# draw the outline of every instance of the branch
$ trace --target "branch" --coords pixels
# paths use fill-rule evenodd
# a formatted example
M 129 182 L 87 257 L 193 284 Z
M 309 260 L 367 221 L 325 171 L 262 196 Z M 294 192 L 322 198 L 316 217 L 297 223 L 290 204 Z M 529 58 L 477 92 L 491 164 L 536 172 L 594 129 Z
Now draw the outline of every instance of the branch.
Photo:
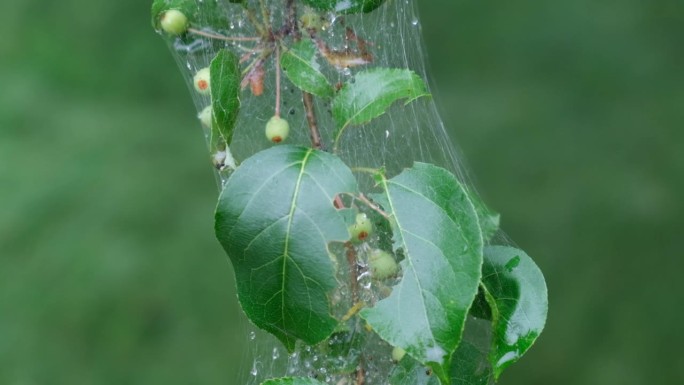
M 212 33 L 199 30 L 193 28 L 189 28 L 187 32 L 205 37 L 218 40 L 231 41 L 257 41 L 261 39 L 260 37 L 230 37 Z
M 285 0 L 285 6 L 287 10 L 285 25 L 285 34 L 292 34 L 297 42 L 301 37 L 300 31 L 299 31 L 297 23 L 297 12 L 295 2 L 294 0 Z
M 281 60 L 280 53 L 280 45 L 276 45 L 276 54 L 275 52 L 276 58 L 276 98 L 275 115 L 279 118 L 281 114 L 281 69 L 280 58 Z
M 310 136 L 312 147 L 319 150 L 322 149 L 322 146 L 320 134 L 317 124 L 313 101 L 313 97 L 310 93 L 303 91 L 303 103 L 305 108 L 307 120 L 309 126 L 310 132 Z

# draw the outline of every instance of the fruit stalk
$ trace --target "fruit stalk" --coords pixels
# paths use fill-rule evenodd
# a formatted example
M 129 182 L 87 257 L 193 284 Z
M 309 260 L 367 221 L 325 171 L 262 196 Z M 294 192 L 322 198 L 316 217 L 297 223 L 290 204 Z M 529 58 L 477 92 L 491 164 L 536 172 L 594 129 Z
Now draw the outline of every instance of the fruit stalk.
M 311 143 L 313 148 L 318 150 L 322 149 L 322 145 L 320 133 L 317 125 L 317 121 L 314 108 L 313 97 L 310 93 L 303 91 L 302 96 L 303 102 L 305 109 L 307 121 L 309 127 Z

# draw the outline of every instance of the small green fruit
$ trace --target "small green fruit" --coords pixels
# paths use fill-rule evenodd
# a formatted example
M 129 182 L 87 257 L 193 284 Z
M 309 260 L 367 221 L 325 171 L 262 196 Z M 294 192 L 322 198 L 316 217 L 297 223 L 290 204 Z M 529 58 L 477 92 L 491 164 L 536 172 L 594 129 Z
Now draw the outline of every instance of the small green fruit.
M 198 118 L 203 126 L 206 128 L 211 128 L 213 118 L 213 114 L 212 105 L 210 105 L 205 108 L 198 114 Z
M 287 139 L 289 132 L 289 125 L 287 121 L 278 116 L 273 116 L 267 123 L 265 132 L 267 139 L 275 143 L 279 143 Z
M 393 351 L 392 352 L 392 359 L 394 362 L 398 362 L 402 360 L 406 353 L 406 351 L 400 347 L 394 347 Z
M 313 12 L 308 12 L 303 14 L 300 18 L 300 25 L 305 29 L 311 29 L 318 30 L 323 26 L 323 22 L 321 16 Z
M 352 242 L 358 243 L 359 242 L 363 242 L 367 240 L 373 232 L 373 226 L 371 221 L 365 213 L 361 213 L 356 216 L 355 224 L 350 226 L 349 229 L 352 238 Z
M 306 31 L 309 30 L 326 30 L 330 26 L 330 22 L 320 13 L 308 7 L 304 7 L 303 13 L 299 20 L 299 24 L 302 29 Z
M 382 250 L 377 249 L 370 252 L 368 259 L 368 263 L 370 267 L 371 274 L 374 279 L 383 280 L 391 277 L 397 274 L 399 267 L 392 255 Z
M 167 33 L 173 35 L 180 35 L 186 32 L 188 28 L 188 19 L 180 10 L 172 9 L 165 12 L 161 15 L 160 22 L 162 29 Z
M 210 70 L 208 67 L 199 70 L 195 75 L 193 81 L 194 87 L 197 92 L 201 94 L 206 94 L 210 92 Z

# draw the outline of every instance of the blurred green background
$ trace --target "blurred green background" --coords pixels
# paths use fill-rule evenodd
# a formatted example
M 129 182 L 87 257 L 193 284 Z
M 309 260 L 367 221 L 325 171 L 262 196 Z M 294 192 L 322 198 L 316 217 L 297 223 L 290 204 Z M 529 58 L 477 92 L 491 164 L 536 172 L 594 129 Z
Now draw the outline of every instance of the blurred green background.
M 0 7 L 0 283 L 0 385 L 235 384 L 246 340 L 240 326 L 230 267 L 212 233 L 212 211 L 217 191 L 190 97 L 165 45 L 149 28 L 149 0 L 67 0 L 61 1 L 11 0 Z M 679 0 L 535 1 L 432 0 L 419 2 L 436 99 L 482 195 L 503 217 L 503 226 L 512 239 L 532 255 L 545 272 L 550 290 L 551 310 L 547 330 L 527 357 L 504 374 L 502 384 L 683 384 L 684 293 L 679 276 L 684 268 L 684 45 L 684 14 Z

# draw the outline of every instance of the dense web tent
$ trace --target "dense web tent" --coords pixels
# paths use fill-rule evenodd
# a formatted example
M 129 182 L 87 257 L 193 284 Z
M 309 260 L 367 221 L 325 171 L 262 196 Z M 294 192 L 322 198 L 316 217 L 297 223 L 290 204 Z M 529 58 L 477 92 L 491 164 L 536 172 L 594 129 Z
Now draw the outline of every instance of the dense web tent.
M 240 302 L 246 314 L 243 323 L 249 349 L 244 354 L 241 384 L 259 384 L 270 379 L 288 377 L 291 384 L 369 384 L 492 384 L 506 367 L 520 358 L 531 346 L 544 326 L 546 315 L 546 287 L 537 265 L 498 229 L 499 217 L 481 202 L 445 130 L 429 91 L 420 21 L 414 0 L 157 0 L 152 7 L 152 24 L 165 37 L 191 92 L 222 192 L 217 209 L 216 232 L 235 268 Z

